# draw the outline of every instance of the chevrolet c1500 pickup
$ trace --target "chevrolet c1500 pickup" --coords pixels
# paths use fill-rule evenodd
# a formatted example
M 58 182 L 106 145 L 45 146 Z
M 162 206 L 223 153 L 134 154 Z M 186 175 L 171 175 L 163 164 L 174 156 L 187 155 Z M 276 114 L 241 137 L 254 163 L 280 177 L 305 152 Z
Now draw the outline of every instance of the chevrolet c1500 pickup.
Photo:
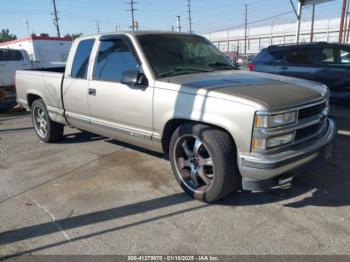
M 319 83 L 288 77 L 239 70 L 213 45 L 206 39 L 197 35 L 169 32 L 125 32 L 82 37 L 74 42 L 65 68 L 17 71 L 15 80 L 19 103 L 31 111 L 33 124 L 38 137 L 45 142 L 53 142 L 63 137 L 65 125 L 109 137 L 154 151 L 167 153 L 176 179 L 185 191 L 196 199 L 212 202 L 240 189 L 258 191 L 281 185 L 281 181 L 289 181 L 291 171 L 316 161 L 329 159 L 336 131 L 334 122 L 329 118 L 329 92 L 327 87 Z

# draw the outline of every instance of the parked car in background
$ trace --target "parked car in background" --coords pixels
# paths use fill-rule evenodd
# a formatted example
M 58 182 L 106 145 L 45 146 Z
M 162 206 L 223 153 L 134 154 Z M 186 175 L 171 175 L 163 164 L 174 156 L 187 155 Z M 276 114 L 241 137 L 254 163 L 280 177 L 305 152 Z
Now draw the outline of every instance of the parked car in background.
M 17 104 L 16 101 L 16 94 L 14 88 L 14 79 L 16 70 L 30 69 L 32 68 L 32 64 L 30 60 L 28 55 L 25 50 L 13 49 L 0 49 L 0 90 L 1 88 L 4 95 L 4 97 L 0 103 L 0 112 L 7 111 Z
M 262 50 L 249 66 L 251 71 L 264 72 L 301 78 L 319 82 L 328 86 L 332 92 L 333 96 L 338 96 L 340 94 L 349 96 L 350 90 L 350 45 L 333 43 L 320 42 L 316 43 L 293 45 L 274 45 Z
M 197 199 L 211 202 L 221 198 L 240 188 L 257 191 L 283 185 L 292 178 L 287 172 L 316 160 L 323 162 L 331 156 L 333 140 L 336 132 L 335 123 L 328 117 L 329 107 L 329 90 L 321 84 L 304 80 L 238 70 L 221 52 L 206 39 L 198 35 L 170 32 L 130 32 L 91 36 L 75 39 L 65 68 L 18 71 L 15 77 L 19 103 L 31 111 L 33 124 L 38 137 L 45 142 L 53 142 L 63 137 L 64 126 L 68 125 L 152 150 L 168 153 L 175 177 L 184 190 Z
M 256 55 L 252 54 L 249 54 L 245 55 L 239 55 L 236 61 L 240 66 L 248 66 L 254 59 Z

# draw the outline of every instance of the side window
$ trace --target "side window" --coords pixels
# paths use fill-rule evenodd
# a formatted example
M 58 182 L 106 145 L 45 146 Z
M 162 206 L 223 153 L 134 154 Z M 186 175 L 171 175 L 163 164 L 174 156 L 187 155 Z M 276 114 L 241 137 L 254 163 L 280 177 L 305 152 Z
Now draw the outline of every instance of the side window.
M 20 51 L 11 51 L 9 52 L 10 60 L 13 61 L 22 61 L 23 59 L 23 57 Z
M 116 39 L 114 40 L 106 41 L 102 41 L 100 47 L 94 69 L 93 76 L 93 80 L 104 80 L 109 81 L 120 82 L 123 72 L 131 70 L 137 70 L 139 66 L 136 58 L 133 52 L 129 48 L 127 44 L 121 39 Z
M 285 52 L 283 51 L 275 51 L 267 50 L 263 56 L 261 58 L 261 62 L 266 63 L 278 63 L 282 62 Z
M 321 62 L 326 63 L 335 63 L 336 61 L 335 50 L 331 48 L 324 48 L 323 50 L 322 48 L 321 61 Z
M 309 65 L 314 64 L 315 54 L 314 50 L 306 48 L 307 49 L 300 49 L 291 51 L 287 54 L 286 61 L 289 63 L 299 65 Z
M 1 50 L 0 51 L 0 61 L 6 61 L 5 58 L 5 51 Z
M 350 52 L 349 50 L 341 49 L 340 50 L 340 63 L 343 64 L 350 64 Z
M 90 39 L 86 40 L 83 40 L 79 43 L 74 57 L 71 73 L 71 77 L 73 78 L 77 78 L 86 79 L 87 75 L 88 66 L 91 52 L 94 44 L 94 39 Z

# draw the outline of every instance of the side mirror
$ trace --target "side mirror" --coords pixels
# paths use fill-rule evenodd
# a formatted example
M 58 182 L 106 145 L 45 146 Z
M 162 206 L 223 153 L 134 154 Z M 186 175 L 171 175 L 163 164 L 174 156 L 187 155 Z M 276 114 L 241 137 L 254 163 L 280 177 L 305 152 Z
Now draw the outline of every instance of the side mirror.
M 121 83 L 131 86 L 147 86 L 148 84 L 147 80 L 144 74 L 139 72 L 138 70 L 133 70 L 129 71 L 126 71 L 122 73 L 122 76 Z

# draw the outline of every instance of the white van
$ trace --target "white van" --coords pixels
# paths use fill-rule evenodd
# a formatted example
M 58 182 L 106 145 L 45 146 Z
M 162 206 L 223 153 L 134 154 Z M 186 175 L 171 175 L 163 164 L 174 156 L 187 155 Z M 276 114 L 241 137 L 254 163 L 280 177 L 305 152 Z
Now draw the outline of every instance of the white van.
M 16 70 L 32 69 L 32 64 L 30 60 L 29 56 L 25 50 L 13 49 L 0 49 L 0 87 L 5 93 L 5 97 L 0 103 L 0 112 L 5 111 L 16 105 L 16 95 L 15 91 L 13 87 L 14 83 L 14 79 Z
M 3 87 L 12 86 L 15 73 L 16 70 L 28 69 L 32 69 L 32 64 L 26 51 L 25 50 L 9 49 L 0 49 L 0 87 Z

